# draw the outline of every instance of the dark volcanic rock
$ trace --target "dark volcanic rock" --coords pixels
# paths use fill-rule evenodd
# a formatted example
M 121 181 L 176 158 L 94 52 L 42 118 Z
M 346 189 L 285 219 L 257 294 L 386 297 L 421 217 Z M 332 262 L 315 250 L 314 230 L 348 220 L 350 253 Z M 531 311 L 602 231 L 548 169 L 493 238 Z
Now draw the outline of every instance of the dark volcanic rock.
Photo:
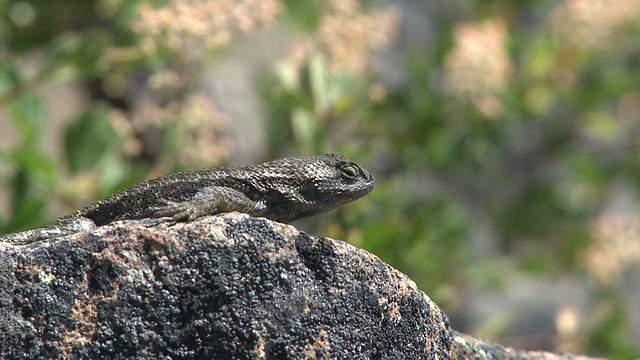
M 291 359 L 313 358 L 324 359 L 425 359 L 478 358 L 489 345 L 450 331 L 446 315 L 404 275 L 369 253 L 337 240 L 309 236 L 292 227 L 236 213 L 230 213 L 193 222 L 171 225 L 157 220 L 125 221 L 54 241 L 18 246 L 0 243 L 0 358 L 118 358 Z M 494 345 L 498 353 L 526 359 L 526 354 Z

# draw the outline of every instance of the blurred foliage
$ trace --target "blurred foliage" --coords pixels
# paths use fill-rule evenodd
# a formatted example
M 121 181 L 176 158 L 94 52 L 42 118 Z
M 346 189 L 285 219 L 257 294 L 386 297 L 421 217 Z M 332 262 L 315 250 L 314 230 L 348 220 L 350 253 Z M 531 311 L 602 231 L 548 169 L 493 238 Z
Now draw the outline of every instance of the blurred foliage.
M 636 186 L 640 185 L 640 114 L 640 3 L 633 0 L 617 2 L 584 0 L 548 1 L 415 2 L 434 34 L 417 47 L 408 40 L 413 25 L 404 23 L 399 10 L 370 1 L 262 1 L 259 6 L 250 1 L 132 1 L 110 0 L 46 2 L 0 0 L 0 131 L 11 128 L 16 137 L 0 148 L 0 183 L 10 198 L 6 214 L 0 221 L 0 233 L 30 228 L 149 177 L 181 169 L 223 164 L 231 151 L 227 120 L 198 88 L 202 68 L 224 56 L 224 49 L 240 34 L 277 22 L 292 36 L 291 46 L 272 71 L 264 73 L 259 85 L 270 113 L 268 153 L 315 154 L 338 150 L 374 172 L 377 187 L 370 195 L 343 209 L 307 222 L 320 233 L 346 240 L 373 253 L 409 275 L 450 314 L 463 310 L 458 300 L 467 288 L 504 286 L 512 271 L 550 280 L 571 273 L 592 278 L 594 316 L 580 323 L 580 335 L 588 340 L 575 350 L 622 359 L 640 357 L 640 348 L 625 335 L 629 308 L 624 306 L 623 278 L 639 268 Z M 59 144 L 51 145 L 52 126 L 42 90 L 70 81 L 86 88 L 86 107 L 76 118 L 62 126 Z M 391 45 L 401 79 L 386 74 L 379 56 L 373 68 L 370 55 Z M 630 204 L 622 221 L 605 211 L 621 191 Z
M 2 146 L 0 157 L 3 161 L 2 183 L 12 196 L 9 216 L 2 221 L 3 233 L 40 225 L 46 217 L 43 212 L 47 204 L 58 199 L 70 206 L 77 206 L 88 199 L 104 195 L 115 187 L 109 176 L 102 177 L 95 187 L 77 177 L 72 177 L 73 184 L 69 184 L 66 171 L 76 175 L 88 168 L 101 174 L 119 174 L 118 182 L 133 183 L 142 177 L 137 176 L 127 181 L 121 180 L 125 165 L 119 149 L 121 140 L 110 130 L 110 126 L 104 120 L 109 108 L 97 104 L 92 106 L 66 129 L 65 154 L 50 154 L 43 146 L 49 135 L 48 112 L 40 89 L 60 83 L 83 81 L 87 82 L 108 73 L 115 64 L 106 57 L 107 48 L 116 44 L 113 28 L 106 27 L 94 10 L 97 2 L 71 2 L 69 8 L 58 6 L 46 2 L 4 1 L 2 5 L 2 34 L 5 41 L 0 41 L 0 106 L 9 124 L 1 124 L 5 132 L 14 127 L 16 136 L 13 147 Z M 42 53 L 34 66 L 25 66 L 25 54 L 38 50 Z M 108 163 L 101 161 L 109 152 L 117 158 Z M 122 5 L 119 11 L 127 12 L 132 10 Z

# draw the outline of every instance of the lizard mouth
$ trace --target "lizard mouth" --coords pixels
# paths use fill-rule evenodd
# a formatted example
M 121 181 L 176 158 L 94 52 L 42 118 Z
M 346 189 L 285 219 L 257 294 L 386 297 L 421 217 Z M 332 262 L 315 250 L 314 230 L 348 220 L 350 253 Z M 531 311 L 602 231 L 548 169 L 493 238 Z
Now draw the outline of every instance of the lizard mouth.
M 356 194 L 357 198 L 362 197 L 369 193 L 374 188 L 375 184 L 375 180 L 374 176 L 370 173 L 365 171 L 364 175 L 363 173 L 363 178 L 362 185 L 358 190 L 354 192 Z

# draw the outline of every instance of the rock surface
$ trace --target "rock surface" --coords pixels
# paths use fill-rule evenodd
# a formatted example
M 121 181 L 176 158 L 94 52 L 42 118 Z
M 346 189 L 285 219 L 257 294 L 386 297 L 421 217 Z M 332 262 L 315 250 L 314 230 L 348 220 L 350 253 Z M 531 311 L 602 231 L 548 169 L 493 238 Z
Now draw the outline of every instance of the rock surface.
M 548 353 L 526 353 L 477 340 L 450 330 L 447 317 L 410 279 L 369 253 L 337 240 L 309 236 L 293 227 L 236 213 L 231 213 L 173 225 L 156 220 L 124 221 L 54 241 L 18 246 L 0 243 L 0 358 L 111 358 L 302 359 L 467 359 L 580 359 Z

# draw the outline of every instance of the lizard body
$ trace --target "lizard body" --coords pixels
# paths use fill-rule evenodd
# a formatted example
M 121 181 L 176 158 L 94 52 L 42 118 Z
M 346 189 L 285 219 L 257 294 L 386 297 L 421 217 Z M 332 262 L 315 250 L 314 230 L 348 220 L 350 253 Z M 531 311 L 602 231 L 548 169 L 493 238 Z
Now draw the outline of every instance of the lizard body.
M 191 221 L 203 216 L 233 211 L 237 211 L 286 223 L 305 217 L 326 212 L 364 196 L 374 188 L 375 178 L 366 170 L 340 154 L 328 154 L 319 156 L 284 158 L 261 164 L 236 167 L 204 169 L 179 173 L 157 178 L 135 185 L 81 210 L 74 214 L 65 216 L 44 227 L 3 236 L 0 241 L 18 244 L 25 244 L 72 234 L 121 220 L 161 217 L 168 217 L 173 221 Z

